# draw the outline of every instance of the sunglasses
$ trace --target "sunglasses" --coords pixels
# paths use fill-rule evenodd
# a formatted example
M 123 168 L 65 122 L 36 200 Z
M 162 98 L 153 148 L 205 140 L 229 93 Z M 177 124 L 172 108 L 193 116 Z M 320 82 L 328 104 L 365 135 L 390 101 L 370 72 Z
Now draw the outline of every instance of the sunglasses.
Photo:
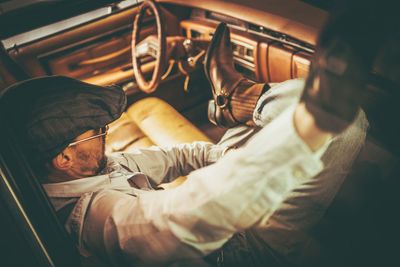
M 74 146 L 80 143 L 84 142 L 100 137 L 104 136 L 108 133 L 108 129 L 109 129 L 108 125 L 104 126 L 105 127 L 100 128 L 100 133 L 93 136 L 76 141 L 69 144 L 68 147 Z

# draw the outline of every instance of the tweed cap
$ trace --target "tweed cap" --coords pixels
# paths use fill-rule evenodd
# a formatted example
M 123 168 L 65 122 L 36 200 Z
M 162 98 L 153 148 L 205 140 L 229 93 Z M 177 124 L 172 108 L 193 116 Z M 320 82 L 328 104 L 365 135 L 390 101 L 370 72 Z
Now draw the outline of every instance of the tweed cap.
M 1 96 L 1 112 L 6 112 L 8 121 L 20 143 L 29 155 L 35 157 L 35 160 L 42 163 L 52 159 L 64 149 L 78 136 L 87 131 L 101 128 L 120 117 L 126 106 L 126 96 L 122 89 L 116 86 L 102 87 L 82 82 L 78 80 L 62 76 L 48 76 L 27 80 L 13 85 L 5 90 Z

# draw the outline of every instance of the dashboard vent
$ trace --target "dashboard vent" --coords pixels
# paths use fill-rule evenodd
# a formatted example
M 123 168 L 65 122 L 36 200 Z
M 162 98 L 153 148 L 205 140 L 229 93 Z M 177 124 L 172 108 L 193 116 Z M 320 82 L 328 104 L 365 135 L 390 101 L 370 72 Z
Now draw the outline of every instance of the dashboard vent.
M 252 45 L 238 41 L 234 39 L 231 39 L 231 42 L 232 48 L 235 64 L 240 66 L 250 71 L 250 72 L 254 72 L 255 70 L 254 47 Z M 209 33 L 209 36 L 212 37 L 214 33 Z
M 236 63 L 250 70 L 254 71 L 255 69 L 254 51 L 254 47 L 248 44 L 240 42 L 236 40 L 232 40 L 232 47 L 234 58 Z

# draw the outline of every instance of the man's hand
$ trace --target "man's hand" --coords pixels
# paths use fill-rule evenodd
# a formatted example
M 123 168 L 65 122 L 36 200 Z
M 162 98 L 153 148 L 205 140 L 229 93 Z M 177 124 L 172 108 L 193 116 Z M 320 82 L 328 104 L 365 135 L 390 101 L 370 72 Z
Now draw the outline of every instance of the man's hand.
M 365 89 L 366 83 L 367 69 L 354 45 L 343 37 L 340 36 L 318 44 L 306 83 L 301 100 L 314 118 L 315 122 L 321 130 L 334 133 L 340 133 L 350 125 L 355 118 L 360 107 L 361 96 Z

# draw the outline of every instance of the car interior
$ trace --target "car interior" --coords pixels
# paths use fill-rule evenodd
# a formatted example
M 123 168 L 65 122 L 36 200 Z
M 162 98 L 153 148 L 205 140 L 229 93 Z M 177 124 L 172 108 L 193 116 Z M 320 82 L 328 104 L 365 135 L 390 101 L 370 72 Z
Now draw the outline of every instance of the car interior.
M 0 14 L 0 24 L 9 26 L 0 30 L 0 91 L 21 80 L 46 75 L 62 75 L 99 85 L 120 85 L 128 96 L 128 107 L 121 118 L 112 123 L 107 138 L 107 152 L 131 151 L 140 147 L 161 146 L 200 141 L 217 143 L 226 130 L 212 124 L 207 117 L 208 102 L 211 98 L 211 88 L 204 74 L 203 65 L 204 56 L 216 26 L 221 22 L 226 22 L 231 31 L 232 48 L 236 69 L 249 79 L 272 84 L 291 79 L 307 77 L 319 31 L 328 17 L 331 1 L 270 0 L 266 1 L 214 0 L 98 1 L 94 7 L 82 1 L 31 1 L 30 11 L 40 10 L 35 15 L 45 16 L 53 10 L 65 9 L 62 16 L 51 15 L 41 19 L 27 15 L 25 24 L 16 22 L 15 17 L 25 16 L 0 0 L 4 14 Z M 400 171 L 398 128 L 395 117 L 399 95 L 399 75 L 394 75 L 385 58 L 371 71 L 363 106 L 370 124 L 366 142 L 346 180 L 320 223 L 306 233 L 318 242 L 322 266 L 382 266 L 396 258 L 398 220 L 395 215 L 398 201 L 398 175 Z M 2 186 L 1 223 L 2 239 L 16 239 L 16 244 L 0 246 L 8 266 L 21 266 L 29 261 L 35 266 L 73 266 L 80 264 L 87 266 L 102 266 L 95 262 L 83 262 L 59 222 L 40 185 L 28 178 L 34 175 L 24 163 L 6 130 L 2 133 L 1 166 Z M 25 251 L 22 258 L 17 255 L 21 250 Z M 282 266 L 282 261 L 277 261 L 275 266 Z M 321 263 L 308 262 L 308 266 Z

